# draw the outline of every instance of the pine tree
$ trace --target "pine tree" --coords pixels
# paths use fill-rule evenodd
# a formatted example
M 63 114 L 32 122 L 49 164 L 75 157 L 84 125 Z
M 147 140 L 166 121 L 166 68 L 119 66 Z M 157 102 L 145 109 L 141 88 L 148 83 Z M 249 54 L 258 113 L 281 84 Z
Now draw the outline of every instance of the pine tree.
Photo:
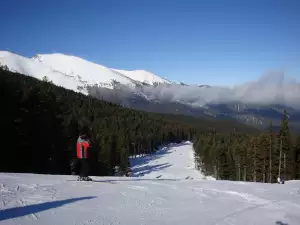
M 285 180 L 290 179 L 292 179 L 293 175 L 293 151 L 291 143 L 291 137 L 289 129 L 288 122 L 287 112 L 285 110 L 283 116 L 281 123 L 280 129 L 277 136 L 278 140 L 279 148 L 279 162 L 278 175 L 283 177 Z
M 274 142 L 274 138 L 272 122 L 271 121 L 268 130 L 269 146 L 268 153 L 269 151 L 268 158 L 269 163 L 268 168 L 269 166 L 268 175 L 268 182 L 271 183 L 273 182 L 275 176 L 274 177 L 273 168 L 273 162 Z
M 300 134 L 298 134 L 296 141 L 296 143 L 294 149 L 294 154 L 295 152 L 294 159 L 294 168 L 295 166 L 294 171 L 295 177 L 293 178 L 297 179 L 300 179 Z
M 268 159 L 268 153 L 270 149 L 269 142 L 269 137 L 268 133 L 262 133 L 259 137 L 259 141 L 258 145 L 259 151 L 258 153 L 260 162 L 259 165 L 260 171 L 259 178 L 261 182 L 265 183 L 267 180 L 267 174 L 268 170 L 267 169 L 269 164 L 267 163 Z

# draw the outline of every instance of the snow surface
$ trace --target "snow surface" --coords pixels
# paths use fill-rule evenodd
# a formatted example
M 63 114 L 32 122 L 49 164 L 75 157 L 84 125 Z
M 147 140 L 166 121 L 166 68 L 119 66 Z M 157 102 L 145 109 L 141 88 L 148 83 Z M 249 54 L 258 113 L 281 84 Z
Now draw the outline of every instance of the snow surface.
M 124 75 L 126 75 L 125 76 L 137 81 L 146 83 L 150 85 L 152 85 L 155 83 L 166 83 L 170 84 L 171 82 L 156 75 L 151 73 L 144 70 L 138 70 L 128 71 L 124 70 L 112 69 L 113 70 Z
M 167 146 L 163 147 L 153 155 L 144 156 L 135 158 L 133 156 L 130 160 L 132 172 L 134 177 L 154 178 L 169 179 L 214 179 L 210 177 L 206 177 L 197 170 L 195 169 L 194 156 L 194 152 L 192 149 L 192 144 L 189 142 L 178 144 L 171 144 Z
M 143 70 L 128 71 L 112 69 L 106 67 L 75 56 L 60 54 L 61 53 L 47 54 L 38 54 L 31 58 L 27 58 L 7 51 L 0 51 L 0 65 L 6 65 L 10 71 L 16 72 L 36 78 L 40 80 L 45 76 L 56 85 L 64 87 L 71 90 L 85 94 L 89 94 L 84 86 L 89 85 L 97 85 L 112 89 L 114 86 L 113 82 L 115 81 L 130 87 L 135 87 L 136 84 L 144 82 L 151 85 L 156 82 L 161 83 L 170 83 L 170 82 L 153 74 Z M 81 87 L 79 90 L 77 86 Z
M 91 177 L 97 182 L 78 182 L 75 176 L 42 175 L 9 173 L 0 173 L 0 224 L 8 225 L 19 224 L 24 225 L 45 224 L 97 225 L 106 224 L 115 225 L 120 224 L 129 225 L 162 225 L 166 224 L 179 225 L 187 224 L 192 225 L 273 225 L 293 225 L 300 224 L 300 181 L 288 181 L 285 185 L 226 181 L 202 180 L 204 176 L 193 170 L 192 149 L 192 143 L 184 143 L 168 146 L 152 156 L 131 158 L 132 167 L 135 177 L 126 178 L 116 177 Z M 137 177 L 143 172 L 144 176 Z M 190 177 L 195 179 L 184 179 Z
M 91 62 L 75 56 L 71 56 L 58 53 L 52 54 L 38 54 L 31 59 L 41 62 L 45 65 L 61 72 L 68 74 L 68 75 L 77 77 L 77 78 L 87 82 L 89 84 L 98 84 L 102 86 L 106 86 L 108 88 L 113 87 L 110 85 L 113 79 L 114 80 L 126 85 L 132 85 L 134 84 L 133 80 L 104 66 Z
M 30 59 L 10 52 L 4 51 L 0 51 L 0 65 L 6 65 L 10 71 L 19 73 L 33 77 L 37 79 L 42 80 L 44 76 L 45 76 L 56 85 L 78 92 L 77 86 L 82 86 L 85 84 L 78 80 L 73 77 L 67 76 L 59 71 L 55 71 L 52 69 L 46 66 L 40 62 L 36 61 Z M 82 89 L 81 93 L 87 94 L 87 92 Z

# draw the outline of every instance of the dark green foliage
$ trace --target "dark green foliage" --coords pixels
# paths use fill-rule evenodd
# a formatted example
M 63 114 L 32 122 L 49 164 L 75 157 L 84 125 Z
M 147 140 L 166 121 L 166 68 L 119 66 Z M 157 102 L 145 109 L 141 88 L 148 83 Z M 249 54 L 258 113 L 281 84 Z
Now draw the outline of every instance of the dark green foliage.
M 300 179 L 300 135 L 299 133 L 295 141 L 294 152 L 295 162 L 295 166 L 294 171 L 295 177 L 296 179 Z
M 278 131 L 277 137 L 278 141 L 277 143 L 279 151 L 281 145 L 281 159 L 282 161 L 281 166 L 281 170 L 280 175 L 286 178 L 286 179 L 290 179 L 295 176 L 294 173 L 294 152 L 294 148 L 292 148 L 292 142 L 291 135 L 289 129 L 288 122 L 287 113 L 285 110 L 284 113 L 279 132 Z
M 260 182 L 267 182 L 271 183 L 276 182 L 278 176 L 282 176 L 285 180 L 300 179 L 300 136 L 296 139 L 290 133 L 288 124 L 287 113 L 284 112 L 280 129 L 277 134 L 273 134 L 272 122 L 268 130 L 259 134 L 244 134 L 232 132 L 228 134 L 218 134 L 213 132 L 205 133 L 197 137 L 194 141 L 195 156 L 198 164 L 207 175 L 214 175 L 217 179 L 238 180 Z
M 112 175 L 116 165 L 125 172 L 129 164 L 128 157 L 137 154 L 151 154 L 159 145 L 186 140 L 201 136 L 202 131 L 216 130 L 223 133 L 229 130 L 256 132 L 256 129 L 231 121 L 219 121 L 195 118 L 186 116 L 149 113 L 125 108 L 120 106 L 55 86 L 46 78 L 42 81 L 30 77 L 0 69 L 1 113 L 1 127 L 2 131 L 1 144 L 0 171 L 63 174 L 70 174 L 70 161 L 76 157 L 76 142 L 78 135 L 82 132 L 88 133 L 93 147 L 89 150 L 90 175 Z M 225 168 L 233 160 L 226 155 L 219 156 L 222 160 L 220 166 Z M 229 176 L 227 171 L 224 176 Z

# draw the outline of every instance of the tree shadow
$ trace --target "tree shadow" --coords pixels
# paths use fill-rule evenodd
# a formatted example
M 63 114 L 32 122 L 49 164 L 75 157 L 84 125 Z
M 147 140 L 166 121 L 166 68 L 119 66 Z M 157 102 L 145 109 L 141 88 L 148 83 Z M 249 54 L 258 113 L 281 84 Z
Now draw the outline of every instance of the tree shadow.
M 78 201 L 96 198 L 96 196 L 87 196 L 89 197 L 84 197 L 67 199 L 63 200 L 48 202 L 35 204 L 6 209 L 0 211 L 0 221 L 1 221 L 18 217 L 20 217 L 48 210 L 54 208 L 60 207 L 66 204 L 69 204 Z
M 165 149 L 159 150 L 158 151 L 150 155 L 146 155 L 141 157 L 135 158 L 130 158 L 130 163 L 131 167 L 135 167 L 141 165 L 149 163 L 150 161 L 154 161 L 166 155 L 171 153 L 169 148 Z
M 190 145 L 190 143 L 184 142 L 180 143 L 173 143 L 163 147 L 160 147 L 160 149 L 151 154 L 140 157 L 134 158 L 135 157 L 130 158 L 130 161 L 131 167 L 135 167 L 140 165 L 143 164 L 147 164 L 148 162 L 156 160 L 166 155 L 171 153 L 171 151 L 170 150 L 175 147 Z
M 281 221 L 276 221 L 276 225 L 290 225 L 287 223 L 285 223 Z
M 132 174 L 131 177 L 138 177 L 143 176 L 152 172 L 159 171 L 169 167 L 173 165 L 168 163 L 162 163 L 164 164 L 152 165 L 146 165 L 136 168 L 132 170 Z
M 132 171 L 134 177 L 140 176 L 141 175 L 136 175 L 137 173 L 144 174 L 148 174 L 153 171 L 158 171 L 167 167 L 171 166 L 172 165 L 166 163 L 152 166 L 147 165 L 150 161 L 154 161 L 168 154 L 172 153 L 172 148 L 177 147 L 185 146 L 187 145 L 191 145 L 191 143 L 187 142 L 182 142 L 180 143 L 172 143 L 168 145 L 162 147 L 158 150 L 152 154 L 143 156 L 141 157 L 133 158 L 129 158 Z
M 118 182 L 127 182 L 144 181 L 180 181 L 180 179 L 163 178 L 162 179 L 158 178 L 134 178 L 132 179 L 118 179 L 102 180 L 95 180 L 92 182 L 98 182 L 102 183 L 101 182 L 105 183 L 107 182 L 115 184 Z

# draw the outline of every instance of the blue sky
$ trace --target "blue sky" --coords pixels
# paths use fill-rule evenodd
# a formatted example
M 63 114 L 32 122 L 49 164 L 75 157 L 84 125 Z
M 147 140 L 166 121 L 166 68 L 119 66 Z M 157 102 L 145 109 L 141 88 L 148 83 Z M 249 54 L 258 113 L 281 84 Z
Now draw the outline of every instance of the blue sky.
M 88 0 L 84 1 L 76 0 L 53 0 L 49 1 L 33 0 L 24 1 L 16 0 L 1 0 L 0 25 L 1 29 L 0 42 L 0 50 L 8 50 L 29 57 L 39 53 L 51 53 L 56 52 L 78 56 L 109 67 L 129 70 L 138 69 L 144 69 L 171 80 L 182 81 L 188 83 L 228 85 L 238 84 L 258 78 L 265 72 L 272 70 L 285 70 L 287 74 L 300 79 L 300 1 L 284 0 L 280 1 L 274 0 L 252 1 L 240 0 L 236 1 L 168 0 Z

